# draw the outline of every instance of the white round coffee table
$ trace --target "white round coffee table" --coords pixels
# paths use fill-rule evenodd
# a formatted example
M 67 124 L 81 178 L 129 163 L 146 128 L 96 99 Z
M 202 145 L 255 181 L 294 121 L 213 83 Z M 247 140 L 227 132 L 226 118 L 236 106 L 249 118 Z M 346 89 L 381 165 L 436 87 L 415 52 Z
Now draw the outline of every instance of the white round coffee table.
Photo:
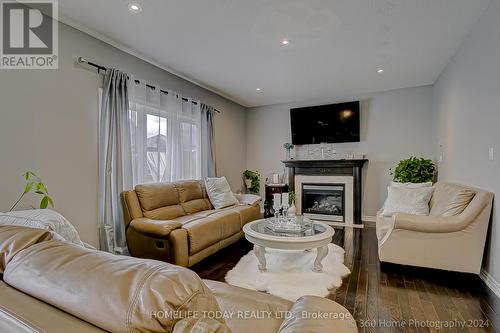
M 317 247 L 317 254 L 312 271 L 321 272 L 323 267 L 321 263 L 328 253 L 328 244 L 331 243 L 334 232 L 333 228 L 324 223 L 318 222 L 313 222 L 313 226 L 300 233 L 277 233 L 266 227 L 266 219 L 260 219 L 246 224 L 243 228 L 244 233 L 247 240 L 254 244 L 254 252 L 259 262 L 258 268 L 262 271 L 266 271 L 265 247 L 272 248 L 290 250 L 309 250 Z

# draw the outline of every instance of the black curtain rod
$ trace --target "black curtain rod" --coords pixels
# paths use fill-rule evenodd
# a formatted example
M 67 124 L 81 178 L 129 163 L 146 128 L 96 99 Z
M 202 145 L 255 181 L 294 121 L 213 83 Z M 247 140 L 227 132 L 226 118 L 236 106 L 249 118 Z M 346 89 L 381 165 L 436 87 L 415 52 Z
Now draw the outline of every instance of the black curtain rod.
M 104 72 L 108 69 L 106 67 L 102 66 L 87 60 L 82 57 L 78 57 L 78 62 L 87 64 L 93 67 L 97 68 L 98 73 L 100 74 L 100 71 L 103 70 Z M 145 84 L 145 86 L 153 90 L 157 89 L 156 88 L 155 86 L 149 84 Z M 160 90 L 161 93 L 169 94 L 169 92 L 161 89 Z M 140 80 L 134 80 L 135 83 L 138 84 L 140 83 Z M 189 99 L 183 97 L 182 100 L 185 101 L 189 101 Z M 215 113 L 220 113 L 220 111 L 214 108 Z M 195 100 L 191 102 L 196 105 L 198 104 Z

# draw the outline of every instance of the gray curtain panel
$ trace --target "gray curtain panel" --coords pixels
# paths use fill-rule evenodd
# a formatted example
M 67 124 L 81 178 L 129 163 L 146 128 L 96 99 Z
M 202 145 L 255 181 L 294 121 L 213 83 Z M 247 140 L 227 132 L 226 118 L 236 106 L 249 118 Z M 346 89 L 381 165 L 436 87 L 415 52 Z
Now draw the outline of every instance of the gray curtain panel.
M 125 227 L 120 195 L 122 191 L 131 189 L 133 180 L 131 145 L 129 110 L 129 91 L 127 74 L 114 69 L 108 69 L 105 75 L 102 94 L 102 101 L 100 114 L 99 151 L 99 214 L 98 219 L 99 225 L 100 249 L 109 252 L 128 253 L 126 242 Z
M 201 117 L 201 171 L 202 179 L 206 177 L 214 177 L 217 175 L 216 162 L 215 133 L 215 112 L 214 108 L 206 104 L 200 103 Z

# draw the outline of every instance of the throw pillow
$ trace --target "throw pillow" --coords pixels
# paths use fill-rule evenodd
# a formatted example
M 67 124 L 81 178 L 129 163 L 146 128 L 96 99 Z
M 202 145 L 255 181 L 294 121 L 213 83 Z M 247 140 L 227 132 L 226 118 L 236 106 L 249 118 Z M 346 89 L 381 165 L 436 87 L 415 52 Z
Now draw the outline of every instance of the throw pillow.
M 0 225 L 14 225 L 47 230 L 52 231 L 58 234 L 67 241 L 79 245 L 84 245 L 80 238 L 78 233 L 70 222 L 60 214 L 50 209 L 35 209 L 33 210 L 17 211 L 2 213 L 0 213 Z
M 420 183 L 406 183 L 394 182 L 395 181 L 391 182 L 391 186 L 396 187 L 415 188 L 432 187 L 434 183 L 430 182 Z
M 414 188 L 396 187 L 390 186 L 388 188 L 388 196 L 382 214 L 384 216 L 389 217 L 396 213 L 406 213 L 416 215 L 429 215 L 429 204 L 434 188 L 430 187 Z
M 447 217 L 461 214 L 469 204 L 474 197 L 476 193 L 475 191 L 466 187 L 459 185 L 448 183 L 437 183 L 435 189 L 431 203 L 432 207 L 430 211 L 430 216 L 440 216 Z
M 216 178 L 212 178 L 206 177 L 205 182 L 206 190 L 209 198 L 212 204 L 215 209 L 219 209 L 238 204 L 238 201 L 232 192 L 228 183 L 225 177 Z
M 431 182 L 419 183 L 404 183 L 396 182 L 392 181 L 390 186 L 402 188 L 415 188 L 432 187 L 433 185 L 433 183 Z M 386 200 L 383 205 L 381 211 L 382 209 L 382 212 L 385 207 L 387 200 Z

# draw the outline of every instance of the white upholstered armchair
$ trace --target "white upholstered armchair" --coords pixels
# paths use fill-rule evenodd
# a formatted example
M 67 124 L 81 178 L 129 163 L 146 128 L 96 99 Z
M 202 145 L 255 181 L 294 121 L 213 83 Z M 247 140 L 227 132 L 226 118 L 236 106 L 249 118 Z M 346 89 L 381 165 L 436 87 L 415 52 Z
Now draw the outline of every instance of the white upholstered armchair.
M 386 262 L 478 274 L 480 272 L 488 227 L 492 208 L 493 193 L 455 184 L 439 182 L 435 184 L 434 192 L 430 204 L 430 216 L 422 216 L 398 213 L 390 217 L 384 217 L 378 214 L 376 227 L 377 231 L 379 257 L 382 262 Z M 470 199 L 470 192 L 474 191 L 472 199 Z

